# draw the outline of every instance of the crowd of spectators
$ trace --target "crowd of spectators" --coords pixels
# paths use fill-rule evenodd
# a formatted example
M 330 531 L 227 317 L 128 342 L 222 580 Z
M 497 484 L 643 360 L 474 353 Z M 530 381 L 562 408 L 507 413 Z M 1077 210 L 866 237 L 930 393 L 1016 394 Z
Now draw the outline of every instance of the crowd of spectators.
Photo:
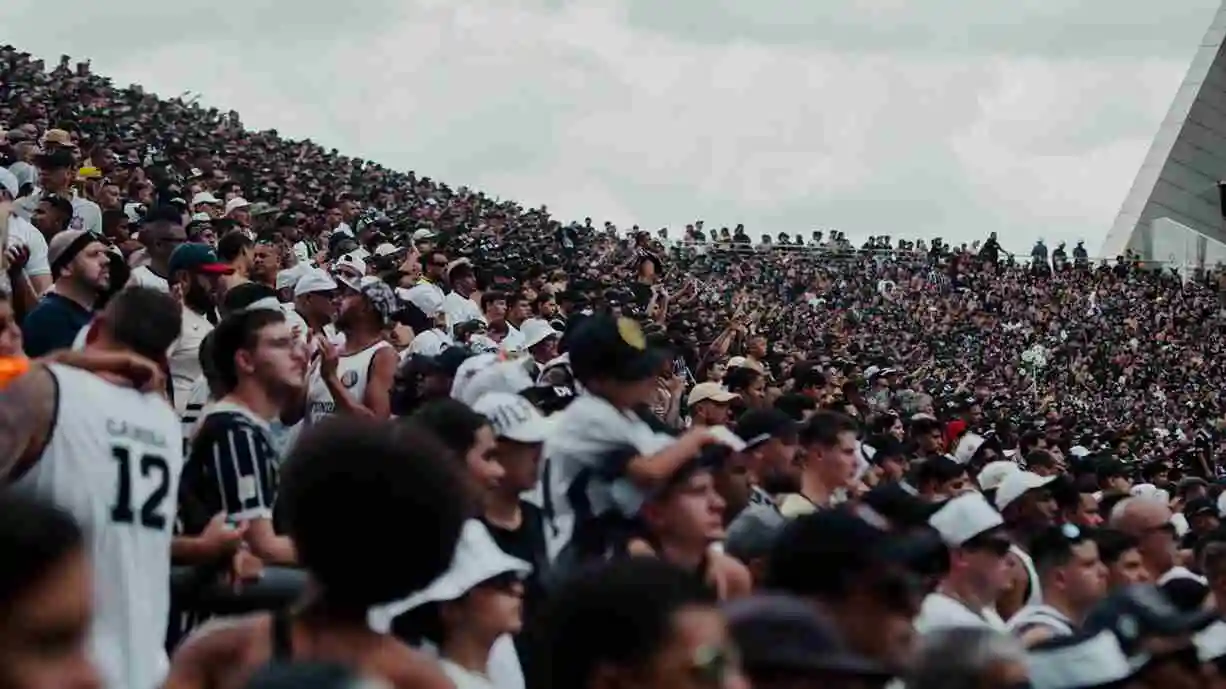
M 1213 602 L 1226 609 L 1220 477 L 1226 445 L 1226 363 L 1219 272 L 1181 270 L 1039 245 L 1019 261 L 993 235 L 967 245 L 883 235 L 856 247 L 837 231 L 759 237 L 742 225 L 716 229 L 698 219 L 678 232 L 565 219 L 488 194 L 244 127 L 238 114 L 119 86 L 64 56 L 54 69 L 8 45 L 0 49 L 0 213 L 6 298 L 0 304 L 0 356 L 32 359 L 85 350 L 73 365 L 96 367 L 88 343 L 114 336 L 116 304 L 169 294 L 183 313 L 166 356 L 154 360 L 182 425 L 185 461 L 176 512 L 174 560 L 242 585 L 274 566 L 301 567 L 318 587 L 301 608 L 209 627 L 183 600 L 168 623 L 169 686 L 344 686 L 335 666 L 260 670 L 268 660 L 325 659 L 407 686 L 497 687 L 744 686 L 736 649 L 753 687 L 791 686 L 794 680 L 876 687 L 903 676 L 910 686 L 1073 687 L 1202 685 L 1226 652 Z M 98 535 L 42 505 L 4 497 L 0 548 L 29 548 L 32 564 L 0 589 L 0 633 L 27 619 L 20 601 L 54 598 L 32 582 Z M 383 645 L 392 637 L 441 657 L 438 668 Z M 460 460 L 456 477 L 431 465 L 452 454 Z M 9 644 L 0 655 L 16 664 L 23 647 Z M 1142 559 L 1137 576 L 1125 572 L 1130 553 Z M 353 609 L 363 614 L 362 632 L 349 628 Z

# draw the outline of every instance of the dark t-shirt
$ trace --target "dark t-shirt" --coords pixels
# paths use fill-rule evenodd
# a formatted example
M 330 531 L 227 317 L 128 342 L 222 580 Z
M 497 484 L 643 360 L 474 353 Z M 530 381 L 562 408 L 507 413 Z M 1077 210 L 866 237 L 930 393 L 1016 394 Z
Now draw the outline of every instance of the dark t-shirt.
M 523 618 L 526 624 L 533 619 L 545 594 L 543 582 L 549 562 L 544 531 L 546 527 L 542 510 L 535 505 L 521 500 L 522 520 L 518 528 L 513 530 L 504 529 L 485 521 L 488 530 L 498 547 L 506 553 L 531 564 L 534 569 L 524 581 Z M 525 632 L 516 636 L 515 643 L 523 663 L 529 662 L 533 654 L 530 633 Z
M 43 296 L 22 322 L 23 348 L 27 356 L 33 358 L 40 357 L 57 350 L 70 348 L 81 329 L 88 325 L 92 317 L 92 312 L 74 301 L 53 292 L 49 292 Z
M 486 521 L 485 523 L 492 537 L 501 550 L 532 565 L 534 570 L 525 581 L 525 611 L 530 610 L 534 602 L 539 600 L 543 594 L 541 579 L 548 562 L 544 532 L 545 527 L 542 510 L 533 504 L 521 500 L 522 520 L 519 528 L 512 530 L 505 529 Z

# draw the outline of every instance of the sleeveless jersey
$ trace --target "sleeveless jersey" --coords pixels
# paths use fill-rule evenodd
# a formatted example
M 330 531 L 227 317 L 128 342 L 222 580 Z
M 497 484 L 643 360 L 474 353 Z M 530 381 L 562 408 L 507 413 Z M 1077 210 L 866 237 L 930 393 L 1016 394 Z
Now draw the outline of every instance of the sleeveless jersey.
M 1028 592 L 1023 602 L 1023 606 L 1032 606 L 1040 604 L 1042 600 L 1040 579 L 1032 559 L 1026 551 L 1014 544 L 1009 550 L 1020 560 L 1026 572 L 1028 581 Z
M 164 397 L 118 386 L 83 370 L 53 364 L 48 366 L 57 384 L 56 412 L 50 437 L 38 462 L 12 485 L 14 489 L 43 497 L 71 513 L 82 527 L 93 568 L 96 611 L 90 640 L 92 651 L 107 687 L 154 688 L 163 681 L 168 665 L 163 643 L 170 610 L 170 549 L 177 507 L 178 485 L 184 461 L 180 420 Z
M 1024 606 L 1007 623 L 1008 630 L 1012 633 L 1020 635 L 1030 628 L 1038 626 L 1045 627 L 1053 631 L 1055 636 L 1072 636 L 1075 632 L 1072 621 L 1058 610 L 1050 606 L 1041 603 Z
M 369 379 L 369 372 L 375 353 L 391 346 L 388 342 L 381 340 L 360 351 L 340 357 L 337 366 L 337 377 L 350 395 L 360 402 L 363 398 Z M 317 422 L 326 416 L 336 412 L 336 404 L 323 379 L 320 369 L 320 361 L 316 360 L 312 365 L 309 382 L 306 419 L 312 423 Z

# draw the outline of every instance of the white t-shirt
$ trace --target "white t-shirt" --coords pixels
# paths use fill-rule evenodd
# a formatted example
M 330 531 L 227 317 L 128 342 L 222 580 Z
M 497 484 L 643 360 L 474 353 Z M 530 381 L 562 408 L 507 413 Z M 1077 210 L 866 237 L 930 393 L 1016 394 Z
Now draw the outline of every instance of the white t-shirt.
M 29 222 L 15 215 L 11 215 L 9 222 L 9 235 L 7 247 L 26 246 L 29 250 L 30 254 L 23 272 L 27 278 L 37 276 L 49 276 L 51 272 L 48 256 L 48 247 L 45 239 L 41 232 Z M 11 292 L 12 287 L 7 274 L 0 273 L 0 283 L 6 291 Z
M 553 526 L 546 529 L 548 555 L 555 563 L 578 529 L 586 526 L 589 520 L 614 511 L 626 517 L 635 515 L 647 496 L 624 475 L 623 467 L 628 455 L 651 456 L 677 441 L 672 436 L 656 432 L 653 427 L 633 412 L 621 411 L 602 398 L 589 394 L 579 396 L 558 415 L 557 425 L 568 432 L 550 434 L 544 444 L 541 466 L 542 498 L 546 518 Z M 585 500 L 573 503 L 572 495 L 585 495 Z
M 190 442 L 200 421 L 208 412 L 212 401 L 207 379 L 202 375 L 192 383 L 192 385 L 188 391 L 183 397 L 180 414 L 184 439 Z M 176 393 L 176 403 L 180 397 Z
M 128 285 L 136 285 L 146 287 L 154 288 L 166 293 L 170 292 L 169 284 L 167 279 L 156 274 L 147 266 L 141 266 L 136 268 L 131 272 L 131 276 Z
M 100 208 L 95 202 L 74 195 L 70 200 L 73 211 L 69 224 L 69 230 L 83 230 L 97 234 L 102 234 L 102 213 Z M 45 194 L 41 189 L 18 201 L 19 213 L 22 218 L 29 219 Z
M 994 610 L 986 609 L 977 612 L 970 609 L 955 599 L 940 592 L 934 592 L 924 598 L 919 615 L 915 618 L 914 625 L 916 631 L 922 634 L 939 629 L 959 627 L 981 627 L 1003 632 L 1008 631 L 1005 623 Z
M 202 340 L 215 328 L 208 319 L 185 306 L 182 311 L 182 323 L 180 335 L 171 346 L 168 352 L 168 361 L 174 392 L 174 400 L 176 411 L 182 416 L 193 385 L 204 375 L 199 360 L 199 351 Z
M 436 356 L 448 347 L 453 345 L 452 339 L 442 332 L 436 329 L 431 329 L 415 336 L 406 351 L 410 354 L 419 354 L 427 356 Z
M 440 658 L 438 662 L 441 670 L 451 681 L 456 689 L 498 689 L 488 677 L 466 669 L 445 658 Z
M 453 333 L 456 324 L 477 320 L 484 322 L 484 318 L 478 304 L 469 298 L 452 291 L 444 297 L 442 309 L 445 315 L 448 331 Z
M 94 202 L 84 198 L 74 197 L 71 202 L 73 209 L 73 215 L 70 221 L 70 230 L 83 230 L 97 235 L 102 235 L 102 215 L 100 207 Z
M 444 658 L 439 659 L 440 667 L 458 689 L 524 689 L 525 685 L 520 661 L 511 635 L 503 634 L 491 648 L 487 663 L 487 676 L 470 671 Z

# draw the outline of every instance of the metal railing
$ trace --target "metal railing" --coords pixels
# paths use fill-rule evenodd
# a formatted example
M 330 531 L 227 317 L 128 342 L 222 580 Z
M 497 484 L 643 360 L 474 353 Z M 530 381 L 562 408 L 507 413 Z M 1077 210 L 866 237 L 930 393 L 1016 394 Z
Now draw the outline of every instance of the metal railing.
M 742 242 L 717 242 L 671 241 L 664 245 L 668 251 L 684 251 L 692 255 L 713 254 L 767 255 L 804 254 L 806 258 L 816 258 L 833 261 L 873 258 L 879 258 L 920 263 L 931 263 L 932 259 L 927 251 L 874 248 L 866 249 L 855 247 L 833 247 L 813 245 L 748 243 Z M 1126 261 L 1131 266 L 1148 270 L 1167 268 L 1187 269 L 1193 266 L 1172 260 L 1153 260 L 1131 257 Z M 998 263 L 1005 264 L 1011 259 L 1017 267 L 1030 267 L 1035 259 L 1030 254 L 1012 254 L 1001 248 Z M 1089 268 L 1096 268 L 1103 264 L 1114 266 L 1121 256 L 1089 256 L 1086 260 Z M 951 258 L 961 254 L 943 254 L 938 257 L 938 263 L 947 264 Z M 1226 272 L 1226 263 L 1206 267 L 1209 271 Z M 977 253 L 961 255 L 971 261 L 981 261 Z M 1067 265 L 1074 266 L 1074 259 L 1070 252 L 1064 260 Z M 1046 264 L 1052 265 L 1050 254 Z
M 171 593 L 176 609 L 216 615 L 231 615 L 285 607 L 300 597 L 306 585 L 307 575 L 303 570 L 283 567 L 267 567 L 258 580 L 247 582 L 238 587 L 232 586 L 223 580 L 217 567 L 173 567 L 171 574 Z

